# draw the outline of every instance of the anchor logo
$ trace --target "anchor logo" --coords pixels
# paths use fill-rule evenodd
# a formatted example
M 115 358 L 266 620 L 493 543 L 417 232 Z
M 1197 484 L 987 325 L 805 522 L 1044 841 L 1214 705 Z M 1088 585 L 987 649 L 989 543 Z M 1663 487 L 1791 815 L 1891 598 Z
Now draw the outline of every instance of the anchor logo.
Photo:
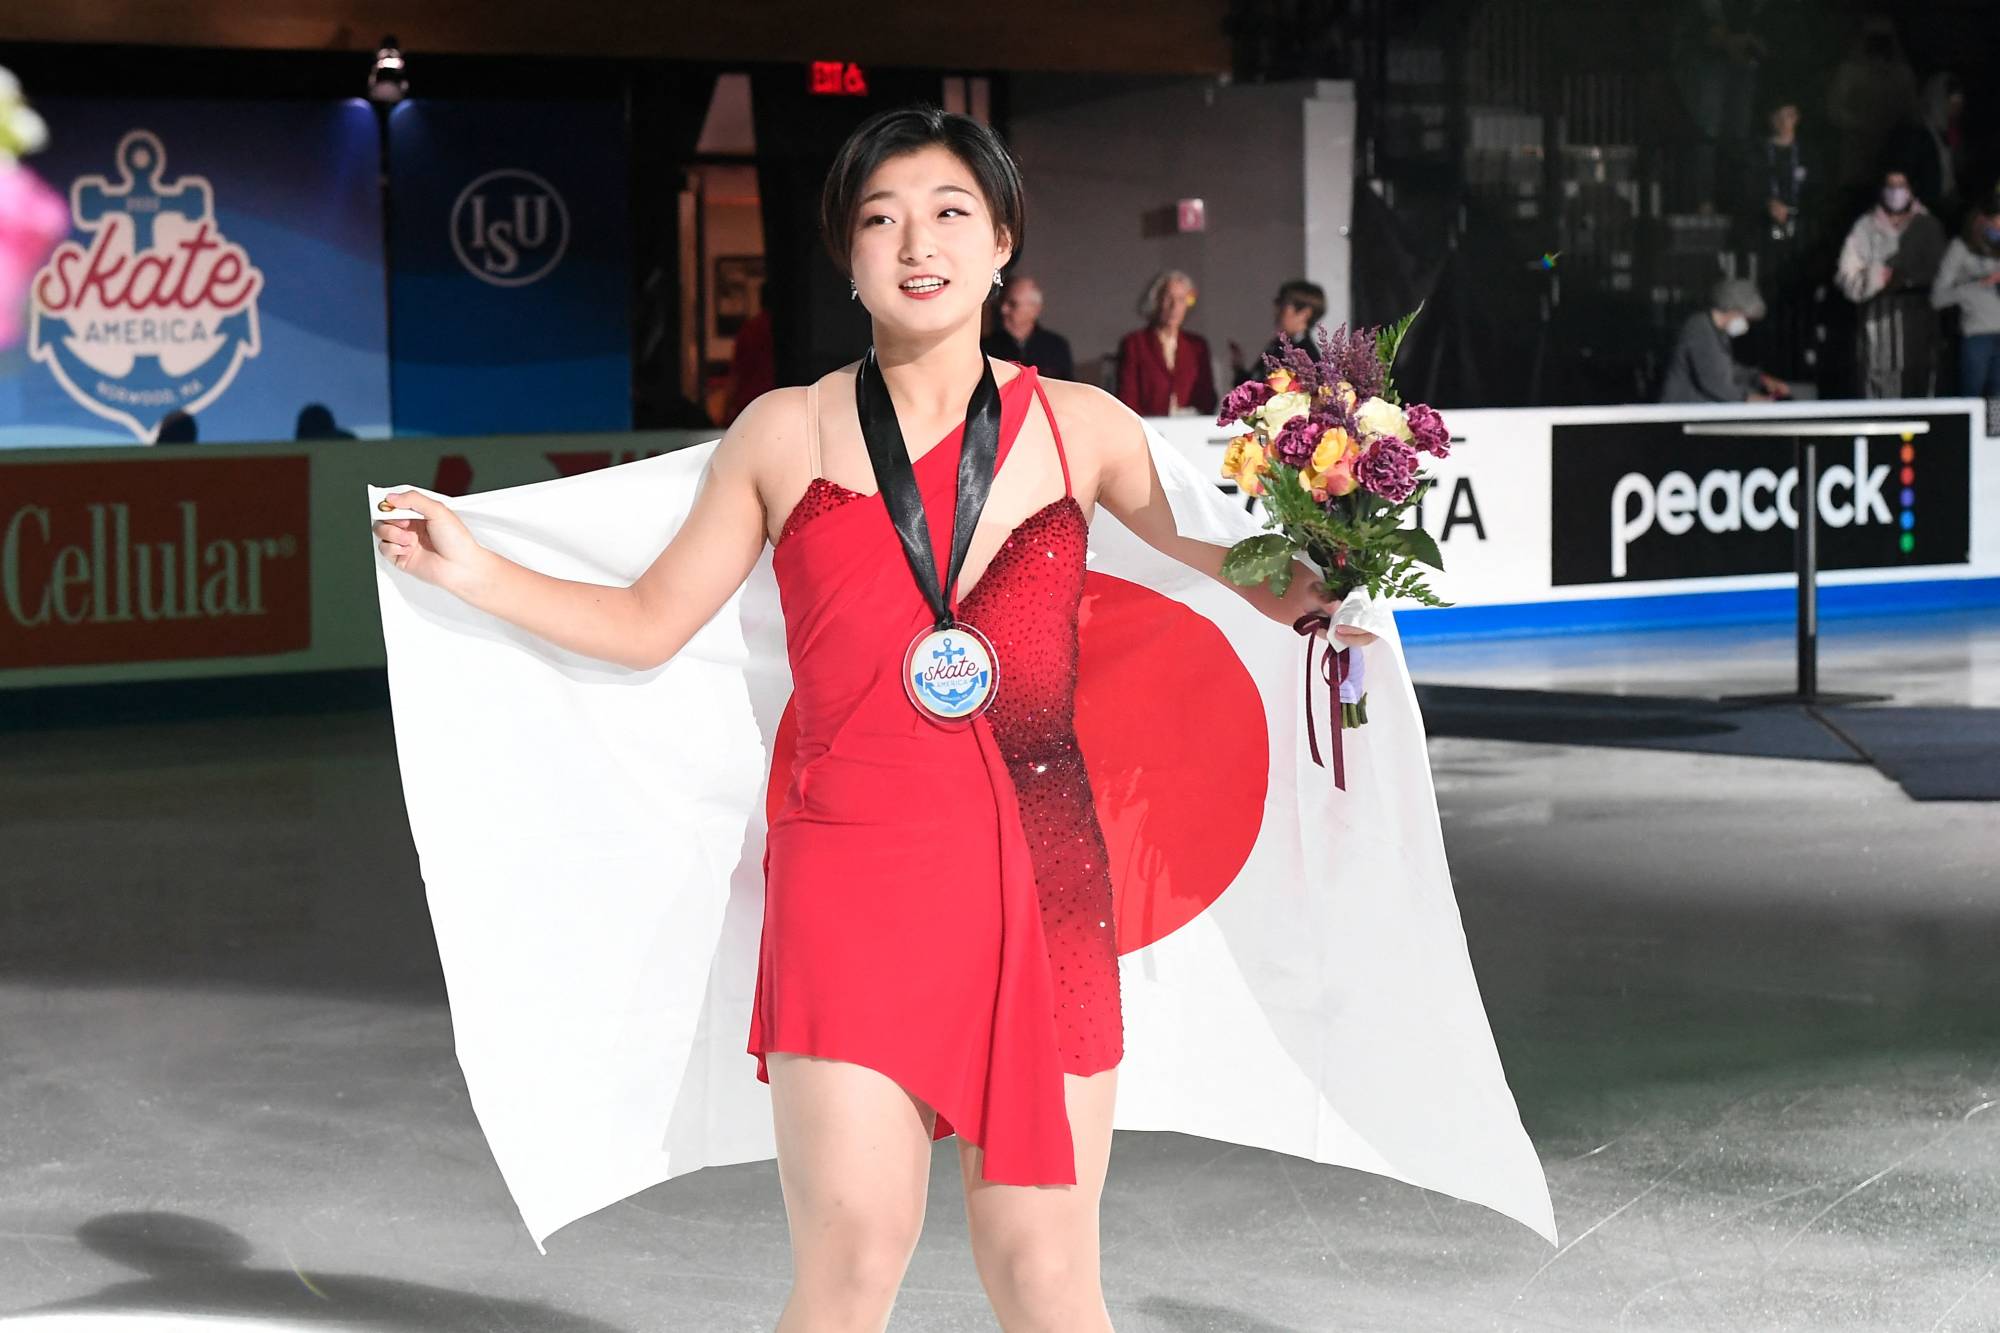
M 223 237 L 214 218 L 212 186 L 203 176 L 166 180 L 166 154 L 159 136 L 144 129 L 128 132 L 115 148 L 116 181 L 100 175 L 78 177 L 71 189 L 72 224 L 90 236 L 88 245 L 66 240 L 32 280 L 28 348 L 31 359 L 47 366 L 63 389 L 81 406 L 149 441 L 160 418 L 176 409 L 195 414 L 225 393 L 243 362 L 261 351 L 256 301 L 265 280 L 243 249 Z
M 989 669 L 954 669 L 959 660 L 967 656 L 968 648 L 954 645 L 951 635 L 945 635 L 930 653 L 933 665 L 913 673 L 913 689 L 932 711 L 948 716 L 964 713 L 974 707 L 985 694 L 992 674 Z M 945 681 L 960 678 L 964 683 L 958 689 L 951 688 Z

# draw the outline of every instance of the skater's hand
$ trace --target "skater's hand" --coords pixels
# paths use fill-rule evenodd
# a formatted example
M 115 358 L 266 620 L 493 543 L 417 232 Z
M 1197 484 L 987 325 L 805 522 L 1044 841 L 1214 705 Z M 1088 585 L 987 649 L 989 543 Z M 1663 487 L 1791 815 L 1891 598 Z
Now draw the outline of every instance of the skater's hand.
M 476 583 L 491 555 L 473 536 L 460 518 L 444 503 L 414 490 L 387 494 L 382 502 L 393 508 L 415 509 L 425 516 L 421 519 L 383 519 L 372 524 L 380 552 L 402 571 L 464 598 Z
M 1330 626 L 1336 643 L 1344 647 L 1363 646 L 1376 641 L 1377 635 L 1352 626 L 1331 626 L 1343 600 L 1305 567 L 1299 566 L 1286 597 L 1286 620 L 1297 628 L 1308 617 L 1312 618 L 1301 632 L 1309 632 L 1316 638 L 1325 640 Z

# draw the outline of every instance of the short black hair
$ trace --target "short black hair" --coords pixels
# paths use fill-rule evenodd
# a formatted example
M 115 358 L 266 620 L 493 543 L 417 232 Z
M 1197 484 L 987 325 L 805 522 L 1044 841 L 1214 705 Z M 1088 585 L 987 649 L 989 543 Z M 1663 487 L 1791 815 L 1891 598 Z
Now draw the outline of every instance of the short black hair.
M 1306 308 L 1309 312 L 1311 323 L 1317 323 L 1324 317 L 1327 307 L 1327 299 L 1323 288 L 1318 284 L 1302 279 L 1294 279 L 1281 286 L 1276 298 L 1277 303 Z
M 1015 259 L 1022 251 L 1025 221 L 1024 190 L 1018 164 L 998 134 L 979 120 L 930 105 L 920 104 L 880 112 L 857 127 L 838 152 L 823 188 L 820 223 L 822 239 L 839 273 L 851 277 L 849 250 L 859 199 L 868 177 L 886 160 L 933 145 L 945 147 L 967 166 L 991 212 L 997 238 L 1003 231 Z

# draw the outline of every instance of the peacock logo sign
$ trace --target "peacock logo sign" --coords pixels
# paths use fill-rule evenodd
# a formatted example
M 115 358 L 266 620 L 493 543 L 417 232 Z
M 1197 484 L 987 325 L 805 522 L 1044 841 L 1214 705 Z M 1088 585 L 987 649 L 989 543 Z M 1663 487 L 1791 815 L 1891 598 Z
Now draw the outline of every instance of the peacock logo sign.
M 166 151 L 158 135 L 142 128 L 125 134 L 115 150 L 116 178 L 96 174 L 77 178 L 70 192 L 72 225 L 89 239 L 65 241 L 32 280 L 28 354 L 44 366 L 80 406 L 150 442 L 161 418 L 174 409 L 196 414 L 226 392 L 244 362 L 261 350 L 257 303 L 265 278 L 244 250 L 220 233 L 209 180 L 195 175 L 168 180 Z

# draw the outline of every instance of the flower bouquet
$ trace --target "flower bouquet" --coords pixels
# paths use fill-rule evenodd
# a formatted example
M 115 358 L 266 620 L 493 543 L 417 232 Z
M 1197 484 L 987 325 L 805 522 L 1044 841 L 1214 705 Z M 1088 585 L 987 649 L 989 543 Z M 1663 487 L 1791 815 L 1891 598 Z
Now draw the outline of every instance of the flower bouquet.
M 0 67 L 0 350 L 11 346 L 20 340 L 28 283 L 69 229 L 68 203 L 17 159 L 40 148 L 46 140 L 46 128 L 40 117 L 27 107 L 16 78 Z
M 1239 541 L 1227 551 L 1221 572 L 1237 584 L 1267 583 L 1280 598 L 1289 590 L 1298 555 L 1319 572 L 1326 591 L 1341 600 L 1362 589 L 1369 599 L 1400 598 L 1431 606 L 1445 605 L 1428 586 L 1422 567 L 1443 569 L 1436 542 L 1408 518 L 1431 481 L 1419 471 L 1423 455 L 1448 456 L 1451 436 L 1439 414 L 1426 404 L 1402 405 L 1390 375 L 1397 350 L 1417 311 L 1387 326 L 1317 332 L 1316 354 L 1293 345 L 1263 358 L 1264 377 L 1243 382 L 1227 395 L 1217 425 L 1243 424 L 1248 429 L 1230 442 L 1221 473 L 1263 501 L 1269 532 Z M 1321 666 L 1338 699 L 1334 746 L 1336 783 L 1344 787 L 1338 732 L 1367 722 L 1361 654 L 1329 644 Z M 1307 636 L 1329 622 L 1324 611 L 1301 616 L 1294 627 Z M 1314 760 L 1320 763 L 1317 740 L 1312 737 Z

